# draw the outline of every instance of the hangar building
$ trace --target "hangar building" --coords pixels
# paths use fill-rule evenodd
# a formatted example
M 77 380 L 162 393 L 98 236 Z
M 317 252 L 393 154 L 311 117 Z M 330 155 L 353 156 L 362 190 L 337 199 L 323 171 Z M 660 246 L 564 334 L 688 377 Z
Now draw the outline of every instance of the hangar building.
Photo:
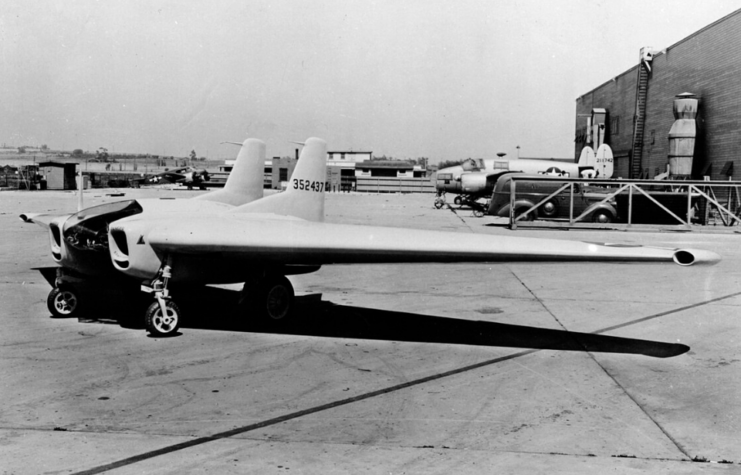
M 42 188 L 53 190 L 77 190 L 77 185 L 76 178 L 78 163 L 65 163 L 53 161 L 48 161 L 39 163 L 39 173 L 42 177 Z
M 674 102 L 677 96 L 687 93 L 697 98 L 696 137 L 690 177 L 699 180 L 708 175 L 713 180 L 741 179 L 741 8 L 663 50 L 642 49 L 636 66 L 577 98 L 576 102 L 575 159 L 586 144 L 594 147 L 601 139 L 612 148 L 615 160 L 613 177 L 630 178 L 652 178 L 666 171 L 670 149 L 669 133 L 675 123 Z

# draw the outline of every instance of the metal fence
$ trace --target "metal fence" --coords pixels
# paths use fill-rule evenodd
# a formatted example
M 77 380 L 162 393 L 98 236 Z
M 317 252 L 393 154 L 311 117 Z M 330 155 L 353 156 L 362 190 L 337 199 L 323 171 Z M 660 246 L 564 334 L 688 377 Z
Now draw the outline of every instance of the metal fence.
M 561 227 L 599 227 L 626 228 L 638 224 L 669 224 L 682 229 L 691 230 L 712 222 L 716 225 L 719 220 L 724 226 L 735 226 L 741 224 L 741 182 L 737 181 L 720 182 L 716 181 L 672 180 L 610 180 L 574 179 L 544 176 L 540 177 L 511 175 L 509 226 L 513 229 L 526 224 L 532 213 L 537 215 L 537 210 L 558 195 L 569 194 L 569 217 L 557 220 Z M 606 203 L 617 200 L 618 204 L 618 221 L 607 224 L 588 223 L 589 209 L 575 216 L 574 207 L 575 188 L 576 184 L 605 187 L 604 199 L 594 203 Z M 564 184 L 530 207 L 515 209 L 518 182 L 556 182 Z M 650 204 L 650 213 L 641 212 Z M 671 205 L 665 198 L 672 198 Z

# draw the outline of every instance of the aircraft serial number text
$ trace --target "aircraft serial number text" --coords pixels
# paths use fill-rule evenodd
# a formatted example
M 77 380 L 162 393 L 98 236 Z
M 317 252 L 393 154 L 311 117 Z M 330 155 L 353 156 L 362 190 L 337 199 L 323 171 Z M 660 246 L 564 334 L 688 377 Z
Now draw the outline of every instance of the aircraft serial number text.
M 302 190 L 318 192 L 324 192 L 325 183 L 323 182 L 315 181 L 300 179 L 293 179 L 293 188 L 298 190 Z

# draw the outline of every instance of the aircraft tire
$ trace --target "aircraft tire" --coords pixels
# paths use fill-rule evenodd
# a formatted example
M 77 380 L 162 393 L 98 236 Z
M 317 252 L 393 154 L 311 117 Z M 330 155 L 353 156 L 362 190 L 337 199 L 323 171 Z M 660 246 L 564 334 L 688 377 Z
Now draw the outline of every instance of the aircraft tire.
M 156 337 L 164 337 L 173 336 L 178 333 L 181 317 L 181 312 L 178 306 L 171 300 L 166 301 L 165 305 L 167 314 L 163 319 L 162 311 L 160 307 L 159 302 L 155 300 L 148 308 L 145 315 L 145 328 L 150 335 Z
M 54 318 L 66 318 L 78 316 L 81 312 L 81 301 L 79 297 L 79 292 L 69 286 L 54 287 L 47 297 L 47 307 Z
M 461 197 L 460 196 L 456 196 L 454 199 L 454 204 L 459 205 L 461 205 L 462 201 Z
M 293 287 L 289 280 L 285 276 L 279 275 L 269 275 L 260 283 L 258 302 L 260 314 L 265 317 L 268 322 L 283 322 L 290 319 L 294 305 L 294 299 L 295 295 Z
M 46 299 L 46 306 L 49 310 L 54 318 L 66 318 L 80 316 L 81 302 L 79 292 L 72 287 L 66 285 L 62 287 L 54 287 L 51 291 Z

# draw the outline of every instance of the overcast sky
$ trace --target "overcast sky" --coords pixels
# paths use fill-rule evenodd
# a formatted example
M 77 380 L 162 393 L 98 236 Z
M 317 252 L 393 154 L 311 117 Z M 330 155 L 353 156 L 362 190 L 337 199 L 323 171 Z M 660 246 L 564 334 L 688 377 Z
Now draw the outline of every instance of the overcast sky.
M 50 1 L 4 0 L 0 16 L 0 105 L 0 143 L 11 145 L 42 145 L 69 150 L 76 148 L 186 156 L 192 149 L 211 158 L 234 157 L 234 147 L 218 143 L 256 137 L 267 141 L 268 155 L 292 155 L 293 142 L 315 136 L 327 139 L 330 150 L 366 150 L 399 158 L 428 157 L 432 160 L 493 156 L 498 152 L 529 157 L 572 157 L 576 98 L 637 64 L 640 47 L 665 48 L 741 7 L 741 1 L 715 0 L 554 0 L 365 1 L 234 0 L 226 1 L 100 0 Z

